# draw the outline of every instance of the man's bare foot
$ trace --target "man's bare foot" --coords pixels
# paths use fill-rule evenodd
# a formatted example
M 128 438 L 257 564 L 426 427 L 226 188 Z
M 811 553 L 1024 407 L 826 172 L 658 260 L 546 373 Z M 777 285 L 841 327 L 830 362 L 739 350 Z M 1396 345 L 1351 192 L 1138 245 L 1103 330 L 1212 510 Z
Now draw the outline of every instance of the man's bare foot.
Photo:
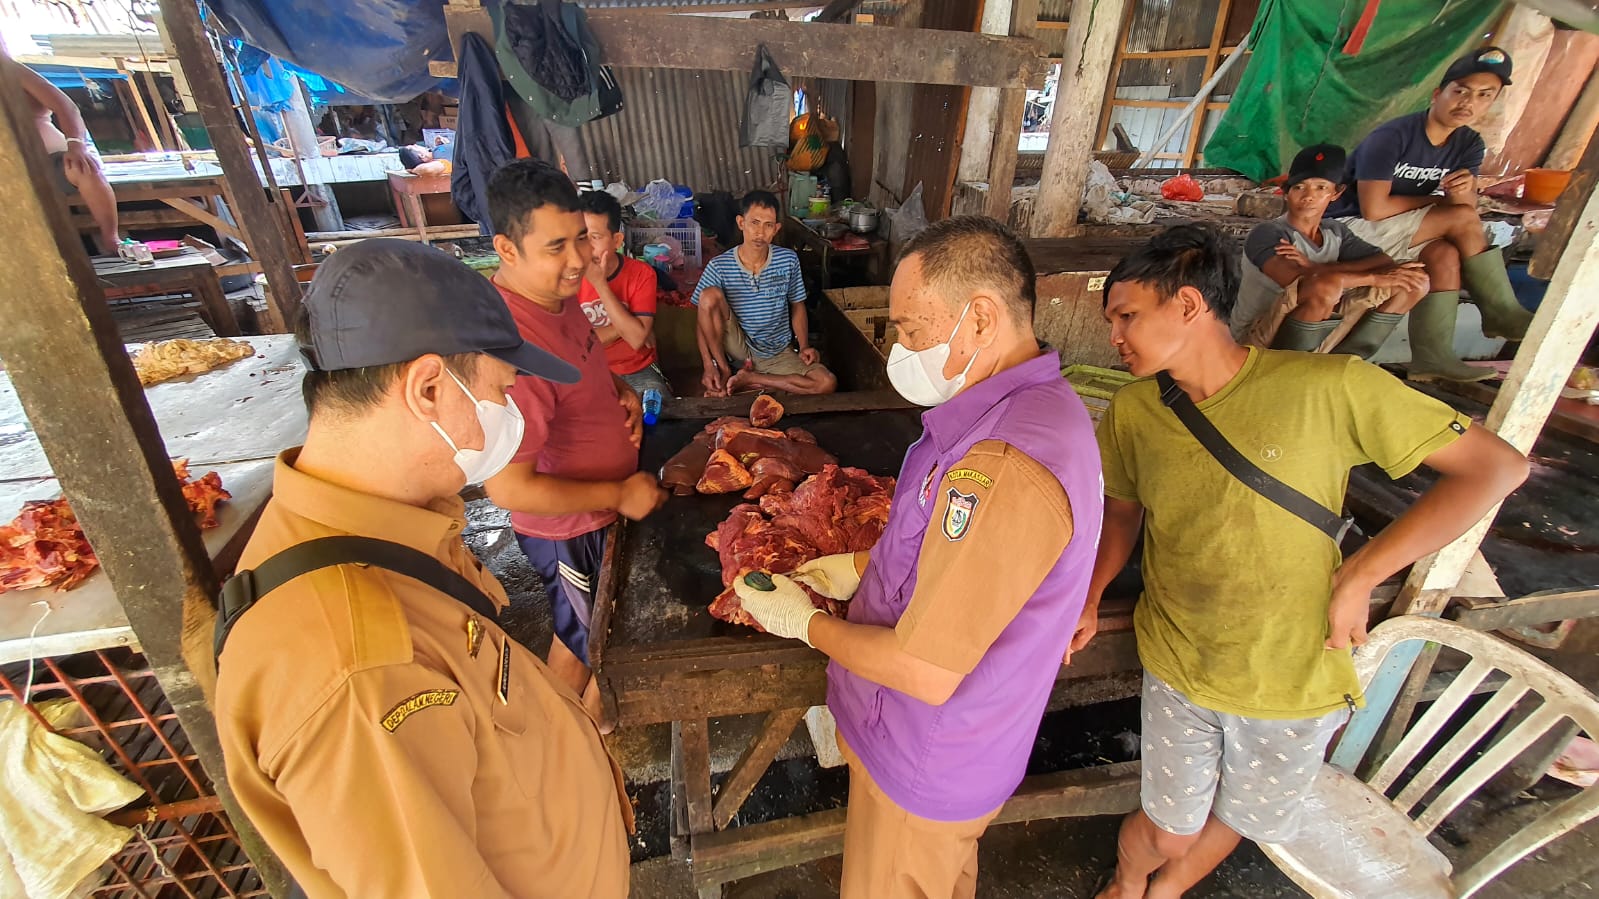
M 759 385 L 751 384 L 751 377 L 756 374 L 753 360 L 746 360 L 743 366 L 729 378 L 727 382 L 725 395 L 729 395 L 746 390 L 752 390 L 759 389 Z
M 1111 877 L 1109 882 L 1096 895 L 1095 899 L 1145 899 L 1147 883 L 1147 877 L 1142 884 L 1138 882 L 1126 883 L 1121 878 L 1118 870 Z

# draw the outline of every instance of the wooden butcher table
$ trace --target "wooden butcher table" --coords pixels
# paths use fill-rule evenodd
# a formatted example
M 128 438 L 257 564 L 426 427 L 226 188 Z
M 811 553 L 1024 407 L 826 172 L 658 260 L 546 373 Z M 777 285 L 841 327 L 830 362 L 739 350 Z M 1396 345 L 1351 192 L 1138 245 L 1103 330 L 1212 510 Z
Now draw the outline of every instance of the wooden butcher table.
M 845 809 L 737 827 L 730 823 L 811 706 L 825 704 L 826 657 L 796 640 L 781 639 L 711 618 L 706 607 L 722 589 L 719 558 L 703 541 L 742 499 L 734 495 L 673 497 L 646 521 L 619 523 L 610 533 L 597 591 L 589 653 L 608 710 L 622 728 L 669 722 L 672 726 L 672 842 L 674 855 L 692 860 L 694 882 L 702 896 L 719 896 L 723 883 L 842 852 Z M 789 412 L 781 426 L 806 428 L 845 465 L 863 468 L 876 475 L 897 475 L 904 453 L 921 434 L 920 413 L 888 391 L 786 399 Z M 1122 763 L 1028 778 L 1000 814 L 998 822 L 1126 812 L 1137 806 L 1138 764 Z M 1131 628 L 1131 603 L 1107 604 L 1101 611 L 1100 636 L 1058 675 L 1057 699 L 1095 684 L 1101 697 L 1105 680 L 1127 681 L 1138 667 Z M 680 400 L 668 405 L 665 419 L 647 433 L 641 467 L 655 471 L 714 416 L 747 413 L 750 399 Z M 712 788 L 709 719 L 759 713 L 766 720 L 719 788 Z

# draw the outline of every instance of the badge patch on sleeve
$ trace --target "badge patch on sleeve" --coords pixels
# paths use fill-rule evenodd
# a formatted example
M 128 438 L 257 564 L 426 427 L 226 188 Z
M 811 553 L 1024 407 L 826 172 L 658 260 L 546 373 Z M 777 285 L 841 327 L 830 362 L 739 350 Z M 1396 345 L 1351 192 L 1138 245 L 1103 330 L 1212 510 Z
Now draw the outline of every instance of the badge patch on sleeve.
M 453 705 L 459 695 L 459 691 L 442 689 L 421 692 L 397 704 L 380 721 L 385 730 L 392 733 L 413 714 L 428 707 Z
M 948 491 L 948 503 L 942 525 L 943 534 L 952 542 L 961 540 L 969 532 L 979 499 L 976 495 L 963 493 L 952 487 Z
M 962 468 L 949 471 L 946 479 L 951 483 L 963 480 L 971 481 L 976 483 L 985 489 L 991 489 L 993 485 L 992 479 L 982 472 L 969 468 Z

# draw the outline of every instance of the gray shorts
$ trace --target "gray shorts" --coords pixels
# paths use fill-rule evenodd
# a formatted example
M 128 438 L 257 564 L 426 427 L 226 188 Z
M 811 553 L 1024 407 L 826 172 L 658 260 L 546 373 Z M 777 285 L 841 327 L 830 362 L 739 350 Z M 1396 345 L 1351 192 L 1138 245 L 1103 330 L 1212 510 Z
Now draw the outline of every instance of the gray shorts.
M 1294 720 L 1248 718 L 1204 709 L 1146 670 L 1142 697 L 1142 808 L 1160 829 L 1179 835 L 1198 833 L 1211 813 L 1236 832 L 1256 842 L 1271 843 L 1290 839 L 1298 830 L 1300 808 L 1317 775 L 1333 735 L 1349 718 L 1348 709 L 1331 712 L 1318 718 Z
M 51 172 L 51 178 L 57 189 L 64 195 L 68 197 L 73 197 L 79 195 L 79 190 L 67 177 L 64 160 L 66 152 L 62 151 L 50 154 Z
M 656 362 L 636 372 L 617 375 L 620 379 L 629 385 L 637 393 L 642 397 L 645 391 L 652 388 L 660 391 L 663 398 L 672 398 L 673 394 L 669 383 Z

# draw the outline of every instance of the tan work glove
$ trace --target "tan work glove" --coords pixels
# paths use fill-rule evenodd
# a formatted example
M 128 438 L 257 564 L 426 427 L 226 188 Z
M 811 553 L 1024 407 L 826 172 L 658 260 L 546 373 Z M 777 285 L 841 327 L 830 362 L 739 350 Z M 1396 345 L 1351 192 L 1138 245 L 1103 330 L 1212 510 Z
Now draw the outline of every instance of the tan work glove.
M 810 587 L 818 593 L 835 600 L 846 601 L 851 599 L 860 586 L 861 578 L 856 566 L 856 553 L 841 553 L 821 557 L 801 565 L 790 574 L 791 578 Z
M 808 595 L 794 580 L 782 575 L 770 575 L 775 588 L 771 591 L 762 591 L 748 585 L 743 574 L 733 580 L 733 586 L 745 611 L 768 632 L 780 637 L 803 640 L 809 647 L 808 628 L 811 617 L 822 612 L 813 605 Z

